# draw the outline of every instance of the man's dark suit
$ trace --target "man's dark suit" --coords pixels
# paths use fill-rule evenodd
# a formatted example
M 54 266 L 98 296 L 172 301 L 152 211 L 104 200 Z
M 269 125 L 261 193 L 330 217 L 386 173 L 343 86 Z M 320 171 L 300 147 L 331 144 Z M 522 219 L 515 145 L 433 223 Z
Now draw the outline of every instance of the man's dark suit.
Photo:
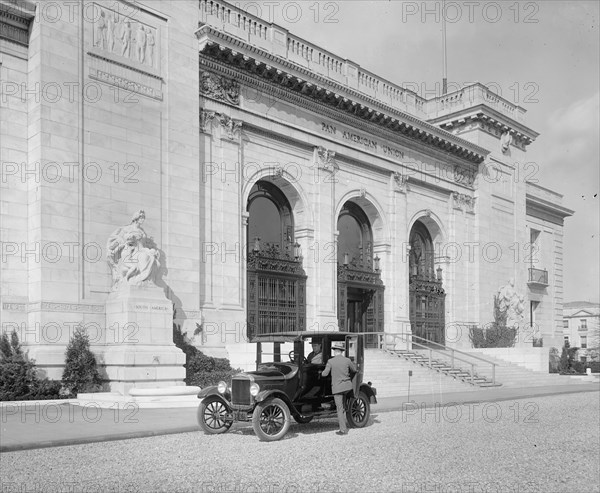
M 356 373 L 358 368 L 352 361 L 341 354 L 339 354 L 328 360 L 322 376 L 327 376 L 331 371 L 332 392 L 334 395 L 340 429 L 344 433 L 348 432 L 346 421 L 345 411 L 343 403 L 345 393 L 352 390 L 351 372 Z

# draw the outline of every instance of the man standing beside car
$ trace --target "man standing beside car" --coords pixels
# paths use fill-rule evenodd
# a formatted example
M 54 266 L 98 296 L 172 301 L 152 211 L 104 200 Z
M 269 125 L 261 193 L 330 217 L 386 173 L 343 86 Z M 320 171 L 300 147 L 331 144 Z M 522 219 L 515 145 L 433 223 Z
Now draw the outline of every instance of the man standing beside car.
M 346 420 L 346 411 L 344 407 L 344 397 L 346 393 L 352 390 L 351 372 L 356 374 L 357 370 L 356 365 L 348 358 L 343 355 L 345 348 L 343 342 L 334 342 L 331 346 L 335 356 L 328 360 L 325 368 L 322 373 L 323 378 L 331 373 L 331 383 L 336 407 L 340 430 L 335 434 L 342 435 L 348 435 L 348 430 Z

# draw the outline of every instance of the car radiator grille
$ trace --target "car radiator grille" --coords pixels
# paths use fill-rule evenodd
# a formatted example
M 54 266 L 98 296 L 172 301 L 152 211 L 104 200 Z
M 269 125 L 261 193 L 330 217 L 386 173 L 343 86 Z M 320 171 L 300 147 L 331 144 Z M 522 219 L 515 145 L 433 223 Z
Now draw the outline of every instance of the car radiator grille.
M 251 397 L 249 392 L 250 384 L 250 380 L 238 380 L 234 379 L 232 382 L 232 405 L 251 405 Z

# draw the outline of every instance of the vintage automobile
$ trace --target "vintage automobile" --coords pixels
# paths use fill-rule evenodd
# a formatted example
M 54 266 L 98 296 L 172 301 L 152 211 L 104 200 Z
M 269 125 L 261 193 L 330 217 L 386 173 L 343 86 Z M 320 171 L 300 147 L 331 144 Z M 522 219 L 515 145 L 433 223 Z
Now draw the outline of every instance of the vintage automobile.
M 234 375 L 230 386 L 225 382 L 201 390 L 198 396 L 201 400 L 198 412 L 198 423 L 207 434 L 225 433 L 235 421 L 252 423 L 255 434 L 263 441 L 274 441 L 283 438 L 289 429 L 292 417 L 300 424 L 308 423 L 315 417 L 337 417 L 334 400 L 331 390 L 331 375 L 322 378 L 321 373 L 331 355 L 331 342 L 343 342 L 345 346 L 345 355 L 355 362 L 358 371 L 353 377 L 353 390 L 345 397 L 347 421 L 350 427 L 364 427 L 369 421 L 371 403 L 376 403 L 376 388 L 362 382 L 364 367 L 364 338 L 362 334 L 342 332 L 306 332 L 280 333 L 258 336 L 254 340 L 257 351 L 257 370 Z M 305 356 L 305 346 L 310 341 L 320 343 L 322 348 L 322 361 L 316 364 L 309 362 Z M 287 355 L 288 361 L 282 361 L 282 347 L 284 351 L 293 348 Z

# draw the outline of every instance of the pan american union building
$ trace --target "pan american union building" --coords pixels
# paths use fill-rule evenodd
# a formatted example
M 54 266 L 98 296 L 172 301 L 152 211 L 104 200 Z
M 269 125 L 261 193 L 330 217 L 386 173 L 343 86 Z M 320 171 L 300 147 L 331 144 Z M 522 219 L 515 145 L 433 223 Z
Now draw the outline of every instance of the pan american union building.
M 533 337 L 543 338 L 544 346 L 562 345 L 562 220 L 573 213 L 561 205 L 561 195 L 528 180 L 527 148 L 539 135 L 525 124 L 525 111 L 477 83 L 429 100 L 372 73 L 367 69 L 223 1 L 82 2 L 81 7 L 51 11 L 36 3 L 1 1 L 0 70 L 2 85 L 2 163 L 1 200 L 2 266 L 0 315 L 4 330 L 17 329 L 30 354 L 51 378 L 60 378 L 65 349 L 74 325 L 84 323 L 109 379 L 129 383 L 148 378 L 158 385 L 182 381 L 182 360 L 170 338 L 172 323 L 178 324 L 206 354 L 229 357 L 235 367 L 253 360 L 250 341 L 255 333 L 336 329 L 370 333 L 366 342 L 373 347 L 395 334 L 407 333 L 458 348 L 470 348 L 469 328 L 493 322 L 494 297 L 500 290 L 515 298 L 520 331 L 517 346 L 531 346 Z M 130 270 L 120 257 L 128 248 L 145 252 L 146 266 Z M 121 369 L 137 367 L 144 377 Z

